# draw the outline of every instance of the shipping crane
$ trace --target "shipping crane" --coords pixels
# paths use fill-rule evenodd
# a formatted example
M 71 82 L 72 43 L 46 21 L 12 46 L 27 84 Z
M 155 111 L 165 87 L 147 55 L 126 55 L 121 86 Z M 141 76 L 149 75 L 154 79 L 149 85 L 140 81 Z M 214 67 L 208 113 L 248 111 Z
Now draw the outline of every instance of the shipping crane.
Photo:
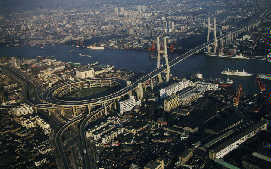
M 241 84 L 239 84 L 239 86 L 235 96 L 233 99 L 233 105 L 234 107 L 238 107 L 240 101 L 240 97 L 242 93 L 243 89 Z
M 261 92 L 267 91 L 266 90 L 265 85 L 259 80 L 261 79 L 256 78 L 257 83 Z
M 174 46 L 174 44 L 171 44 L 170 47 L 170 52 L 173 53 L 175 49 Z
M 155 46 L 155 42 L 153 41 L 152 45 L 149 49 L 149 51 L 154 52 L 156 50 Z

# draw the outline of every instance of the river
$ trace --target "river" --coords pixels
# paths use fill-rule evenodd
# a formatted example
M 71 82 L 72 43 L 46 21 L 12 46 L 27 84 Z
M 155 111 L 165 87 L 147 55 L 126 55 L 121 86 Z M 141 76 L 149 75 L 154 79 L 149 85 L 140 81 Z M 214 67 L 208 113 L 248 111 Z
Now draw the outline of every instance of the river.
M 155 68 L 156 60 L 150 59 L 148 51 L 130 50 L 115 50 L 111 49 L 99 50 L 92 50 L 84 48 L 77 48 L 70 46 L 59 45 L 57 46 L 49 46 L 44 48 L 32 47 L 0 47 L 0 56 L 21 56 L 27 58 L 34 58 L 37 56 L 52 56 L 58 60 L 83 64 L 93 63 L 97 61 L 101 64 L 106 64 L 113 65 L 119 69 L 126 69 L 131 71 L 140 72 L 148 72 Z M 245 92 L 250 94 L 254 93 L 257 88 L 257 84 L 255 80 L 256 74 L 261 73 L 266 73 L 271 72 L 271 65 L 265 61 L 261 60 L 242 60 L 236 59 L 222 58 L 200 55 L 196 55 L 190 57 L 190 58 L 172 68 L 171 74 L 176 75 L 183 77 L 188 77 L 196 73 L 202 73 L 204 77 L 210 78 L 223 77 L 220 72 L 227 68 L 237 70 L 235 69 L 241 70 L 245 69 L 249 73 L 253 73 L 254 75 L 250 77 L 231 77 L 237 84 L 242 83 Z M 169 57 L 174 58 L 176 54 Z M 87 56 L 81 56 L 83 55 L 89 55 Z

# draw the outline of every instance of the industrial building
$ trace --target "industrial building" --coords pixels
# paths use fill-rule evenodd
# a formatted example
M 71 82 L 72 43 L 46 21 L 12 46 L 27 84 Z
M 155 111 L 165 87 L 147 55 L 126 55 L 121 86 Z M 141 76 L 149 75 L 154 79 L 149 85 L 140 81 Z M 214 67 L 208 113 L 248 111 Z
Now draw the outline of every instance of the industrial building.
M 170 94 L 174 91 L 176 91 L 183 87 L 189 84 L 189 87 L 187 87 L 180 91 L 176 92 L 176 94 L 164 100 L 164 110 L 168 112 L 182 105 L 187 105 L 194 101 L 203 96 L 203 94 L 207 91 L 211 91 L 218 90 L 218 84 L 207 83 L 205 82 L 200 82 L 190 83 L 190 81 L 187 81 L 180 86 L 180 85 L 175 85 L 174 84 L 175 88 L 169 89 L 165 91 L 171 91 L 167 93 Z M 160 91 L 160 96 L 161 94 L 161 89 Z
M 237 131 L 233 134 L 231 135 L 230 139 L 226 139 L 226 141 L 219 142 L 212 147 L 209 152 L 209 158 L 212 159 L 218 159 L 222 158 L 230 152 L 235 149 L 239 147 L 239 145 L 243 143 L 248 139 L 254 136 L 261 130 L 266 129 L 267 125 L 267 122 L 265 121 L 261 121 L 253 125 L 250 125 L 249 127 L 242 131 Z
M 193 82 L 192 81 L 183 79 L 183 80 L 177 83 L 175 83 L 165 88 L 161 89 L 160 90 L 160 96 L 161 98 L 165 98 L 174 94 L 181 90 L 190 86 L 194 86 Z

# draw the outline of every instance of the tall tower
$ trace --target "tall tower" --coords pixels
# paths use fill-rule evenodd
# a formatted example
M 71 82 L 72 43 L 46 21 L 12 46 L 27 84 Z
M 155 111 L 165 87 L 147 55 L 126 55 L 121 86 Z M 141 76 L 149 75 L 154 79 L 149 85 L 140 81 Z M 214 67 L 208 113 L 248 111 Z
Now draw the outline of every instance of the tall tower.
M 208 19 L 208 29 L 207 42 L 209 42 L 210 38 L 210 34 L 212 30 L 214 34 L 214 53 L 218 52 L 217 51 L 218 43 L 216 33 L 216 18 L 214 18 L 213 22 L 213 26 L 211 26 L 211 21 L 209 16 Z M 208 54 L 211 54 L 211 48 L 209 44 L 208 49 Z
M 171 27 L 173 33 L 175 30 L 175 25 L 174 21 L 171 22 Z
M 116 8 L 114 8 L 114 14 L 117 16 L 119 16 L 119 10 L 116 6 Z

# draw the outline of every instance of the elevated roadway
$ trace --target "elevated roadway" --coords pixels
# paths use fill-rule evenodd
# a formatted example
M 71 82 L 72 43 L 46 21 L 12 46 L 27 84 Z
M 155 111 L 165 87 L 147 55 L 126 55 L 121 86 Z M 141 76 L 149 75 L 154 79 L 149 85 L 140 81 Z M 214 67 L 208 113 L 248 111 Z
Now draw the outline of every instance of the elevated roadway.
M 104 108 L 102 107 L 94 111 L 90 114 L 81 114 L 69 121 L 63 126 L 59 129 L 55 136 L 55 139 L 56 149 L 61 158 L 63 162 L 64 166 L 65 169 L 70 169 L 68 160 L 66 155 L 65 155 L 63 143 L 62 138 L 63 135 L 66 130 L 73 125 L 80 123 L 80 128 L 79 126 L 80 131 L 80 135 L 81 145 L 79 145 L 81 150 L 83 150 L 82 156 L 83 156 L 84 167 L 85 166 L 89 166 L 90 162 L 92 161 L 94 161 L 89 159 L 89 153 L 87 150 L 87 144 L 85 132 L 86 125 L 87 125 L 89 121 L 94 121 L 101 117 L 105 115 Z

